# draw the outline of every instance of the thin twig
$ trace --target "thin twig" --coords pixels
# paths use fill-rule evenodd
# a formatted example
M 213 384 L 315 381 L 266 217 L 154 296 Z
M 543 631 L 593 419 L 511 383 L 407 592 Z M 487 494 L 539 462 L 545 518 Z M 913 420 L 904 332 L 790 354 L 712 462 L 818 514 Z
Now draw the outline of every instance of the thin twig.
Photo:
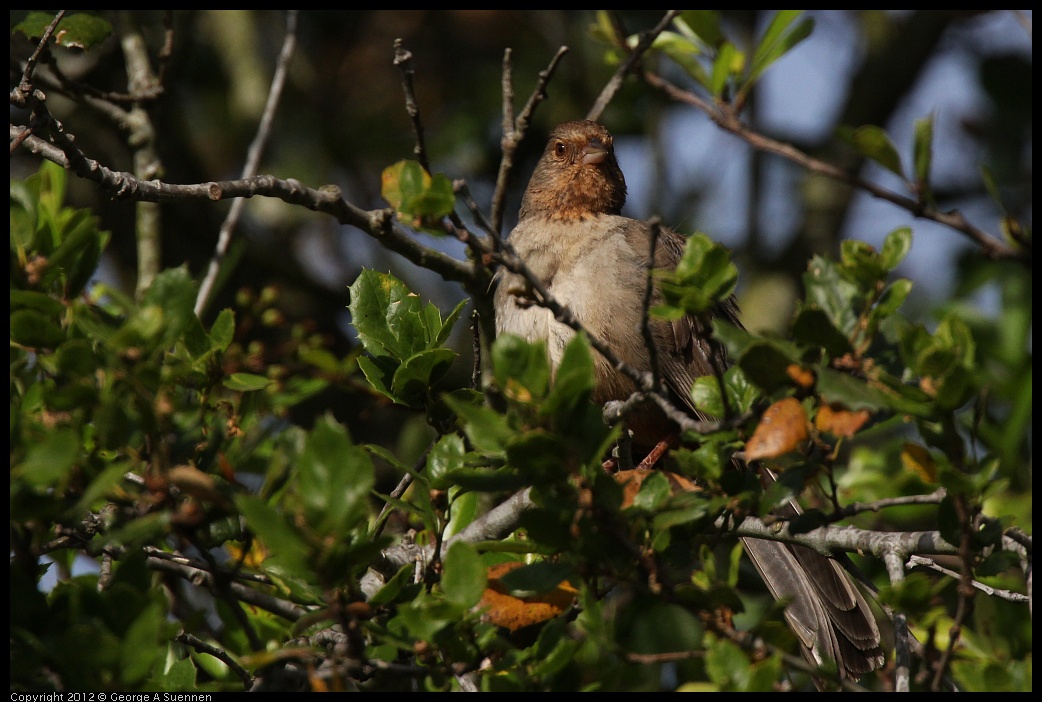
M 18 93 L 27 98 L 32 89 L 31 84 L 33 73 L 42 53 L 47 49 L 50 39 L 58 25 L 68 10 L 60 10 L 45 30 L 33 53 L 27 61 L 22 76 L 18 89 Z
M 588 112 L 587 119 L 598 121 L 604 110 L 620 89 L 626 76 L 630 74 L 646 51 L 650 48 L 655 39 L 659 36 L 680 12 L 679 10 L 669 10 L 654 28 L 640 34 L 637 44 L 613 74 Z M 622 48 L 628 48 L 623 43 Z
M 414 89 L 413 79 L 414 71 L 412 63 L 413 54 L 405 49 L 401 38 L 396 38 L 393 45 L 395 54 L 393 64 L 401 69 L 407 110 L 412 121 L 416 144 L 414 148 L 414 152 L 420 164 L 426 171 L 430 172 L 430 167 L 425 147 L 424 132 L 419 114 L 419 108 Z
M 911 656 L 910 645 L 910 634 L 907 624 L 907 615 L 902 611 L 892 612 L 892 619 L 894 631 L 895 665 L 895 692 L 908 692 L 910 685 Z M 892 549 L 886 551 L 883 555 L 883 560 L 888 573 L 891 585 L 896 586 L 905 580 L 905 574 L 901 554 L 896 550 Z
M 25 139 L 24 147 L 72 171 L 78 176 L 96 183 L 117 198 L 152 201 L 197 200 L 211 201 L 258 196 L 272 197 L 333 216 L 341 223 L 355 226 L 380 241 L 382 245 L 417 265 L 431 270 L 446 279 L 466 283 L 476 280 L 471 266 L 437 250 L 418 243 L 416 237 L 394 225 L 392 210 L 364 210 L 344 200 L 338 186 L 330 185 L 317 189 L 309 188 L 294 179 L 281 180 L 267 174 L 238 180 L 184 185 L 171 184 L 156 180 L 144 181 L 126 172 L 112 170 L 82 154 L 59 128 L 52 126 L 50 133 L 59 144 L 54 145 L 34 136 Z M 21 133 L 21 128 L 11 124 L 11 137 Z
M 780 156 L 811 172 L 820 174 L 863 190 L 873 196 L 891 203 L 906 210 L 916 217 L 937 222 L 964 234 L 980 246 L 986 256 L 996 260 L 1007 259 L 1030 263 L 1030 251 L 1021 251 L 1008 246 L 972 224 L 957 210 L 942 212 L 926 203 L 899 194 L 843 170 L 832 164 L 814 158 L 791 145 L 765 136 L 746 125 L 728 105 L 722 103 L 711 104 L 690 91 L 680 88 L 657 74 L 646 71 L 641 75 L 648 84 L 659 89 L 674 99 L 692 105 L 706 114 L 720 127 L 744 140 L 756 149 Z
M 557 51 L 547 68 L 539 73 L 537 84 L 519 116 L 515 119 L 513 115 L 513 95 L 512 74 L 510 60 L 511 53 L 509 49 L 504 52 L 503 85 L 503 133 L 501 139 L 502 156 L 492 199 L 490 220 L 492 229 L 496 232 L 500 232 L 503 222 L 503 209 L 510 175 L 513 169 L 515 153 L 527 130 L 532 116 L 536 108 L 546 97 L 546 85 L 554 74 L 561 59 L 570 50 L 565 46 L 561 46 Z M 493 239 L 493 249 L 496 250 L 497 240 Z
M 997 597 L 1020 604 L 1026 604 L 1029 600 L 1027 595 L 1004 589 L 993 588 L 977 580 L 972 580 L 972 586 L 988 595 Z M 960 573 L 939 565 L 936 561 L 916 555 L 911 555 L 907 563 L 907 567 L 921 566 L 954 578 L 960 578 Z
M 203 653 L 213 656 L 224 663 L 239 677 L 247 691 L 253 686 L 253 676 L 231 656 L 224 650 L 208 643 L 189 633 L 182 630 L 174 639 L 180 643 L 190 646 Z
M 297 10 L 288 10 L 286 21 L 286 32 L 272 81 L 267 100 L 257 131 L 248 149 L 246 162 L 242 172 L 242 178 L 249 178 L 257 173 L 259 163 L 271 134 L 274 118 L 282 95 L 289 64 L 295 52 L 297 37 Z M 196 315 L 201 317 L 209 301 L 221 267 L 231 243 L 232 236 L 245 203 L 244 199 L 235 199 L 221 227 L 216 248 L 198 292 L 194 308 Z
M 307 613 L 306 609 L 295 604 L 241 584 L 233 582 L 228 584 L 228 591 L 242 602 L 259 607 L 291 621 L 295 621 Z M 153 570 L 172 574 L 182 578 L 194 584 L 209 587 L 214 587 L 214 578 L 213 574 L 205 570 L 160 559 L 150 555 L 146 560 L 147 567 Z

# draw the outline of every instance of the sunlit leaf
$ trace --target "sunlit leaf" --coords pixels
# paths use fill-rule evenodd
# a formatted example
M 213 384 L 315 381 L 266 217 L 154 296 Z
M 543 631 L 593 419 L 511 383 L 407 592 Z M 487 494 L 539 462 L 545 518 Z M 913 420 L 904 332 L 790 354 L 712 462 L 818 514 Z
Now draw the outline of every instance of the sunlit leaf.
M 743 87 L 743 91 L 747 91 L 770 65 L 783 56 L 810 35 L 814 27 L 814 18 L 807 17 L 794 26 L 792 25 L 803 11 L 797 10 L 780 10 L 775 14 L 756 47 L 751 58 L 749 74 Z

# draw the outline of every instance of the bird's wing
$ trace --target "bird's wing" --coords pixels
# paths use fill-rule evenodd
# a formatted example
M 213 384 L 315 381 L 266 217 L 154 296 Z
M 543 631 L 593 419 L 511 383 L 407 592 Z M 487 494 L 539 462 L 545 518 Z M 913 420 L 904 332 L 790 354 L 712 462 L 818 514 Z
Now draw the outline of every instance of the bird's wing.
M 835 661 L 846 678 L 856 679 L 883 665 L 879 630 L 869 605 L 848 574 L 837 561 L 808 548 L 768 540 L 745 538 L 742 543 L 773 597 L 789 601 L 784 615 L 798 637 L 807 659 L 821 664 L 827 659 Z M 712 338 L 712 319 L 721 319 L 740 327 L 736 302 L 730 299 L 717 305 L 712 313 L 701 316 L 687 316 L 671 322 L 656 322 L 651 325 L 659 354 L 660 375 L 675 398 L 696 417 L 706 418 L 694 403 L 690 390 L 696 378 L 704 376 L 722 376 L 728 365 L 725 349 Z M 656 246 L 655 268 L 674 269 L 683 253 L 684 237 L 667 228 L 660 226 Z M 632 227 L 627 231 L 633 251 L 650 251 L 651 227 L 642 223 L 643 227 Z M 793 516 L 801 511 L 794 500 L 778 511 L 785 516 Z M 765 481 L 773 481 L 776 477 L 762 466 L 759 470 Z M 736 461 L 741 470 L 745 463 Z

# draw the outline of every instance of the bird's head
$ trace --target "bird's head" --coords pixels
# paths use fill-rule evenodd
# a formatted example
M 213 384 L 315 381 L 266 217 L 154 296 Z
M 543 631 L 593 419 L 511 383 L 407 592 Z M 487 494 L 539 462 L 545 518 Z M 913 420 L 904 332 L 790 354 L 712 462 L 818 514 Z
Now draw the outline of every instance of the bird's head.
M 597 214 L 620 214 L 626 198 L 626 185 L 623 175 L 615 157 L 612 136 L 602 125 L 588 120 L 565 122 L 554 128 L 524 195 L 520 212 L 521 219 L 531 216 L 543 216 L 555 219 L 578 219 Z

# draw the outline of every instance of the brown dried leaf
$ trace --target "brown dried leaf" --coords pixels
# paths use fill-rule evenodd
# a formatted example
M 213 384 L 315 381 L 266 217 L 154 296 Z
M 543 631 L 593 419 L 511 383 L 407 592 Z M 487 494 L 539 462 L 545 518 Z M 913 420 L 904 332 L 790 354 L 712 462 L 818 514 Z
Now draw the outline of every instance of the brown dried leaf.
M 789 364 L 786 368 L 786 374 L 798 387 L 805 389 L 809 389 L 814 385 L 815 377 L 813 372 L 797 364 Z
M 864 409 L 853 411 L 848 410 L 840 405 L 821 405 L 815 418 L 815 426 L 820 431 L 830 433 L 838 437 L 851 437 L 867 422 L 871 415 L 869 411 Z
M 808 438 L 807 419 L 805 411 L 799 401 L 790 397 L 776 402 L 767 409 L 752 436 L 746 444 L 746 459 L 751 460 L 777 457 L 795 450 Z
M 493 566 L 488 569 L 488 585 L 478 605 L 479 609 L 486 609 L 485 615 L 493 623 L 512 631 L 557 617 L 572 605 L 579 592 L 566 581 L 562 581 L 555 589 L 531 597 L 517 598 L 505 592 L 506 588 L 499 580 L 503 575 L 524 564 L 520 562 L 508 562 Z

